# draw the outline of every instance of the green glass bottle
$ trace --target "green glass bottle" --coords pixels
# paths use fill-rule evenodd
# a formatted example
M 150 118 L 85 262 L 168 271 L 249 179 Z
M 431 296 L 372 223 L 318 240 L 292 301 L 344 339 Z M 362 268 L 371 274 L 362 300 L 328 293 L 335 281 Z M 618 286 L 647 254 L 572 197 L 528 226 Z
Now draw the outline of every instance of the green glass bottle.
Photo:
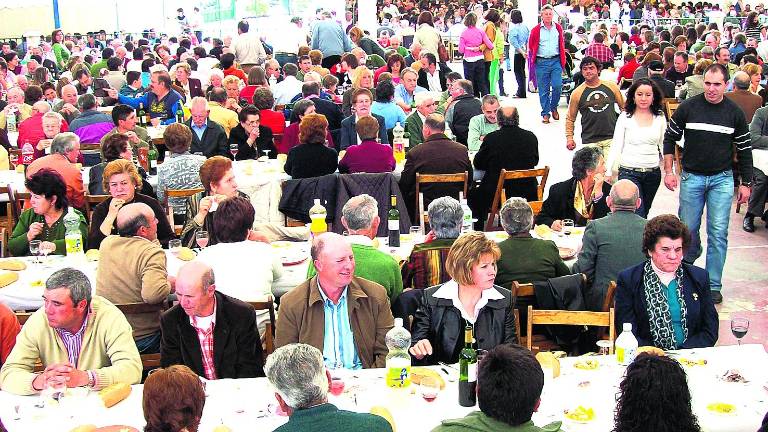
M 470 407 L 476 404 L 477 363 L 477 354 L 473 346 L 473 329 L 472 325 L 468 323 L 465 328 L 465 346 L 460 353 L 459 362 L 460 371 L 459 382 L 459 405 L 466 407 Z
M 146 110 L 145 112 L 143 103 L 140 103 L 139 108 L 137 112 L 138 123 L 140 127 L 145 127 L 147 126 L 146 117 Z
M 397 199 L 395 195 L 391 195 L 391 206 L 388 212 L 388 245 L 391 247 L 400 247 L 400 213 L 397 207 Z
M 149 165 L 150 170 L 149 171 L 149 175 L 157 175 L 158 156 L 158 152 L 155 146 L 151 145 L 148 153 Z
M 179 100 L 176 112 L 176 119 L 177 123 L 183 124 L 184 122 L 184 111 L 183 106 L 181 100 Z

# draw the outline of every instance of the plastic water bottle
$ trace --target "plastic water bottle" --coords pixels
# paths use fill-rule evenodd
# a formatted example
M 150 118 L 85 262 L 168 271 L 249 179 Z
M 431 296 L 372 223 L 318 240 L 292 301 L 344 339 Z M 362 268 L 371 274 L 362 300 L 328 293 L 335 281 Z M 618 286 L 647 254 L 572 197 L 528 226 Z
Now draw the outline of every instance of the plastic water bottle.
M 23 145 L 21 153 L 22 157 L 22 164 L 27 166 L 33 162 L 34 158 L 34 149 L 32 145 L 27 141 Z
M 411 341 L 411 334 L 403 326 L 403 322 L 402 318 L 394 318 L 394 327 L 385 335 L 385 342 L 389 350 L 386 360 L 386 382 L 387 386 L 395 388 L 404 388 L 409 386 L 411 382 L 410 376 L 411 358 L 408 352 Z
M 64 222 L 66 229 L 65 241 L 66 247 L 66 253 L 68 257 L 84 257 L 83 245 L 83 241 L 80 229 L 80 217 L 76 212 L 74 208 L 70 206 L 64 218 Z
M 14 133 L 18 132 L 17 123 L 17 111 L 12 108 L 7 111 L 6 126 L 6 131 L 9 133 Z
M 320 234 L 325 233 L 328 229 L 326 220 L 327 216 L 327 211 L 324 206 L 320 203 L 320 199 L 314 199 L 314 205 L 310 208 L 309 212 L 309 216 L 311 221 L 310 226 L 310 230 L 313 238 Z
M 462 227 L 461 232 L 463 233 L 468 232 L 473 230 L 473 216 L 471 208 L 468 206 L 466 198 L 461 198 L 461 205 L 463 212 L 463 216 Z
M 393 129 L 393 155 L 396 163 L 400 163 L 404 160 L 405 156 L 405 147 L 404 138 L 405 130 L 398 121 Z
M 623 331 L 620 336 L 616 339 L 615 346 L 615 350 L 618 363 L 622 365 L 629 365 L 634 360 L 638 346 L 638 342 L 632 331 L 632 323 L 623 323 Z

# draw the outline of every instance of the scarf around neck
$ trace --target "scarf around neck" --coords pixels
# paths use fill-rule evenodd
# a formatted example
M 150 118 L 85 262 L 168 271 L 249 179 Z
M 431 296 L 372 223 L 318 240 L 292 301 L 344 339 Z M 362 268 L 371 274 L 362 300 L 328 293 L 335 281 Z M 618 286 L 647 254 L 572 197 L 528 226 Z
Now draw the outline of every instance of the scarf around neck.
M 644 265 L 643 274 L 643 284 L 650 329 L 654 346 L 666 350 L 676 349 L 675 336 L 668 300 L 667 290 L 658 277 L 649 258 Z M 683 269 L 681 265 L 674 274 L 677 282 L 677 295 L 680 306 L 681 324 L 685 340 L 688 336 L 687 321 L 687 310 L 682 291 Z

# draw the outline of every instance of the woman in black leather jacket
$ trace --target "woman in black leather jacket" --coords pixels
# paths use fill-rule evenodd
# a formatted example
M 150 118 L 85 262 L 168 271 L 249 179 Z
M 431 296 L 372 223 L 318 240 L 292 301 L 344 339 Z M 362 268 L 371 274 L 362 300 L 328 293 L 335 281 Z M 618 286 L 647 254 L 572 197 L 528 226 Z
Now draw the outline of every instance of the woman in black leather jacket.
M 516 342 L 511 292 L 507 289 L 494 285 L 496 273 L 496 262 L 500 256 L 500 250 L 494 241 L 489 239 L 481 232 L 472 232 L 463 235 L 455 241 L 449 252 L 445 266 L 452 279 L 445 283 L 424 290 L 419 307 L 414 317 L 411 353 L 416 359 L 431 364 L 439 362 L 456 363 L 464 343 L 464 328 L 468 322 L 474 326 L 475 348 L 488 350 L 500 344 Z

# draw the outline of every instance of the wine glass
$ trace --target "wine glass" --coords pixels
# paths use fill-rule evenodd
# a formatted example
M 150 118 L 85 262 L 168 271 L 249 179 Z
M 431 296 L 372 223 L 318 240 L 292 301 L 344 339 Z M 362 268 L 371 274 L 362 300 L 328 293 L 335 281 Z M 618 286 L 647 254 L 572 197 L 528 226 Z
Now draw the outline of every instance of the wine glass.
M 197 245 L 202 249 L 206 247 L 208 245 L 209 239 L 209 235 L 207 231 L 202 230 L 197 232 L 195 236 Z
M 43 242 L 39 247 L 40 253 L 44 256 L 43 261 L 46 262 L 48 261 L 47 256 L 51 253 L 55 251 L 55 244 L 51 242 Z
M 236 155 L 237 155 L 239 151 L 239 147 L 238 144 L 230 144 L 229 148 L 234 160 L 236 160 Z
M 264 153 L 267 158 L 268 160 L 269 158 L 269 153 L 272 151 L 268 149 L 266 149 L 262 151 L 264 152 Z
M 564 235 L 570 235 L 574 227 L 574 221 L 571 219 L 564 219 L 562 222 Z
M 169 251 L 176 257 L 178 257 L 178 255 L 182 246 L 181 240 L 177 239 L 173 239 L 169 241 Z
M 419 390 L 422 397 L 426 402 L 433 402 L 437 397 L 439 393 L 440 389 L 440 384 L 438 380 L 434 377 L 426 376 L 421 379 L 419 386 Z
M 741 345 L 741 339 L 747 334 L 749 327 L 749 320 L 746 318 L 733 318 L 731 321 L 731 330 L 733 334 L 737 339 L 739 345 Z
M 60 375 L 57 375 L 47 379 L 43 390 L 39 396 L 39 400 L 36 406 L 40 408 L 46 407 L 48 401 L 51 400 L 59 401 L 62 397 L 66 389 L 66 380 L 64 376 Z
M 40 251 L 41 241 L 42 240 L 33 240 L 29 243 L 29 247 L 30 253 L 31 255 L 36 256 L 32 263 L 36 263 L 38 262 L 38 258 L 37 258 Z

